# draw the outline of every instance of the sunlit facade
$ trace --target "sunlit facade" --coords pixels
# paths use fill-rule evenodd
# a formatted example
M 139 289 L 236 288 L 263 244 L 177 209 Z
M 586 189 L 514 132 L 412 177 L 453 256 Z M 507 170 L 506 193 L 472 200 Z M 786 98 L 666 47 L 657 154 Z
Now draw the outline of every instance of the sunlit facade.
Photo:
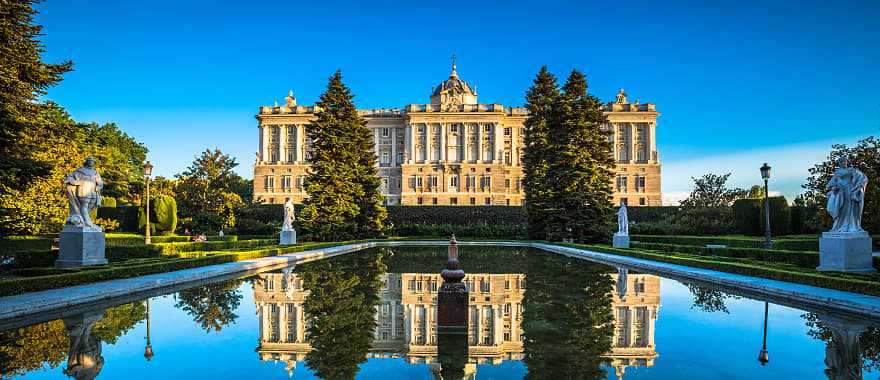
M 460 79 L 454 63 L 450 76 L 434 88 L 428 104 L 409 104 L 403 108 L 359 110 L 373 132 L 378 174 L 381 178 L 381 191 L 387 205 L 521 205 L 523 201 L 522 173 L 523 123 L 529 114 L 525 108 L 479 103 L 476 87 Z M 303 186 L 303 180 L 308 170 L 312 145 L 305 128 L 314 118 L 319 107 L 299 105 L 291 91 L 282 105 L 261 106 L 258 113 L 259 146 L 254 167 L 254 196 L 266 203 L 283 203 L 288 199 L 300 204 L 307 195 Z M 613 183 L 615 205 L 622 199 L 629 205 L 661 206 L 661 167 L 656 141 L 657 118 L 660 114 L 653 103 L 630 102 L 622 88 L 614 100 L 604 105 L 609 122 L 605 127 L 609 132 L 614 148 L 612 153 L 617 163 L 617 173 Z

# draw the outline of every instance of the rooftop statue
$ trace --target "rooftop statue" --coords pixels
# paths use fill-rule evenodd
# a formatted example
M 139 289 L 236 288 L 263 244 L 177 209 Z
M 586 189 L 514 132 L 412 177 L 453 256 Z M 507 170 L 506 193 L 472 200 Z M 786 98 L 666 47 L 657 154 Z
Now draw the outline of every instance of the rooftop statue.
M 864 206 L 864 197 L 868 179 L 866 175 L 856 168 L 852 167 L 847 157 L 842 157 L 837 160 L 838 168 L 834 170 L 834 175 L 825 188 L 828 190 L 827 210 L 833 219 L 833 224 L 830 232 L 835 233 L 858 232 L 864 232 L 861 226 L 861 219 Z
M 63 179 L 66 186 L 69 208 L 69 213 L 65 224 L 92 229 L 101 230 L 101 228 L 93 223 L 89 215 L 91 210 L 101 206 L 101 191 L 103 187 L 103 181 L 95 168 L 96 160 L 92 157 L 87 157 L 84 162 L 84 166 L 77 169 Z

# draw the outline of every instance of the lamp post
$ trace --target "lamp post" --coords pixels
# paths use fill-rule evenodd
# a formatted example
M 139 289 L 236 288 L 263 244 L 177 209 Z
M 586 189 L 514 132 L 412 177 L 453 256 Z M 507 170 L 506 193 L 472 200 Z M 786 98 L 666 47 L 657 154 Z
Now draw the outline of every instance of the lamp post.
M 153 350 L 151 345 L 150 336 L 150 312 L 149 297 L 146 301 L 146 345 L 145 349 L 144 356 L 147 361 L 151 360 L 153 356 Z
M 765 223 L 765 237 L 764 248 L 768 249 L 772 249 L 772 240 L 770 224 L 769 197 L 768 182 L 770 177 L 771 167 L 765 162 L 760 169 L 761 175 L 764 181 L 764 205 L 765 213 L 764 211 Z
M 145 244 L 151 244 L 151 240 L 150 211 L 150 201 L 149 186 L 150 178 L 153 166 L 148 160 L 143 168 L 145 177 L 146 187 L 145 195 L 146 201 L 145 211 L 146 219 Z
M 763 339 L 762 348 L 759 353 L 758 360 L 762 366 L 767 364 L 769 361 L 769 354 L 766 348 L 767 332 L 768 307 L 768 303 L 765 301 L 764 322 L 763 335 Z

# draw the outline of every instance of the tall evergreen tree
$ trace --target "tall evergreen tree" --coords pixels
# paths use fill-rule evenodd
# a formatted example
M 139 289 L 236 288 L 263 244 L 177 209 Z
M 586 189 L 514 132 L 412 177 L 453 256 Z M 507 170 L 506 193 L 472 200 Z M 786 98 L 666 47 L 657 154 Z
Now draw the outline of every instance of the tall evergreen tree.
M 529 237 L 535 239 L 544 239 L 546 232 L 545 220 L 547 215 L 545 209 L 549 206 L 550 196 L 547 175 L 548 170 L 549 142 L 548 138 L 552 108 L 560 94 L 555 76 L 548 71 L 546 66 L 542 66 L 533 83 L 532 87 L 526 93 L 526 107 L 529 112 L 529 116 L 524 123 L 524 142 L 523 159 L 525 206 L 529 227 Z
M 52 167 L 51 163 L 31 157 L 29 146 L 20 142 L 23 135 L 28 136 L 47 122 L 41 116 L 52 106 L 37 101 L 39 96 L 45 94 L 48 88 L 60 82 L 63 74 L 72 69 L 72 64 L 69 60 L 58 64 L 43 63 L 40 56 L 45 50 L 38 38 L 41 34 L 42 26 L 33 23 L 36 12 L 32 6 L 39 1 L 29 0 L 0 1 L 0 90 L 0 152 L 0 181 L 13 189 L 25 189 L 35 178 L 49 175 Z
M 343 84 L 341 72 L 337 71 L 330 79 L 327 88 L 316 105 L 319 109 L 315 120 L 306 128 L 313 143 L 313 152 L 310 171 L 305 180 L 305 186 L 309 196 L 305 202 L 300 223 L 311 237 L 320 240 L 336 240 L 376 236 L 382 232 L 387 213 L 381 203 L 382 199 L 379 189 L 380 182 L 375 169 L 376 156 L 373 150 L 373 135 L 366 125 L 366 120 L 358 114 L 350 89 Z
M 599 99 L 587 92 L 587 82 L 583 73 L 573 69 L 563 87 L 563 94 L 557 98 L 551 113 L 551 127 L 548 133 L 550 145 L 548 178 L 553 180 L 547 182 L 552 189 L 552 206 L 547 228 L 547 239 L 571 238 L 581 241 L 593 241 L 606 240 L 611 231 L 612 191 L 611 181 L 615 164 L 613 160 L 608 130 L 604 129 L 608 119 L 604 115 Z

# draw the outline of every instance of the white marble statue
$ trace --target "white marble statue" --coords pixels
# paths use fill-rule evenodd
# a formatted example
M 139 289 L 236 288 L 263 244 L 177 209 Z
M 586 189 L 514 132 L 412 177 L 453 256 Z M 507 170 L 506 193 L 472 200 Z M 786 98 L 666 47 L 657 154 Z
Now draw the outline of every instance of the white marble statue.
M 628 235 L 628 213 L 626 205 L 622 200 L 619 209 L 617 213 L 618 221 L 618 234 L 623 235 Z
M 101 191 L 103 187 L 103 181 L 95 168 L 96 160 L 92 157 L 87 157 L 84 162 L 84 166 L 76 170 L 63 179 L 67 189 L 67 194 L 69 206 L 69 216 L 67 217 L 66 224 L 91 229 L 96 229 L 100 231 L 100 227 L 94 224 L 89 215 L 91 210 L 101 206 Z
M 295 215 L 294 204 L 289 198 L 284 204 L 284 217 L 282 227 L 282 231 L 289 231 L 293 230 L 293 222 L 295 219 Z
M 847 157 L 841 157 L 837 162 L 839 167 L 835 169 L 833 177 L 826 186 L 828 192 L 827 210 L 834 220 L 830 233 L 864 232 L 861 226 L 861 218 L 864 206 L 865 191 L 868 179 L 866 175 L 851 165 Z

